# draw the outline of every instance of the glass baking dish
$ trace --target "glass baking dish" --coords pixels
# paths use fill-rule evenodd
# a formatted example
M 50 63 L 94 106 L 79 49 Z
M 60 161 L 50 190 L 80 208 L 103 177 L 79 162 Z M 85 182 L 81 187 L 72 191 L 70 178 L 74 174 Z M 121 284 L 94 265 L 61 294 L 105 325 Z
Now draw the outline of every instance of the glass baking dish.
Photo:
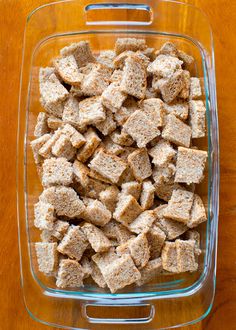
M 219 177 L 218 145 L 218 131 L 213 41 L 211 29 L 205 15 L 194 6 L 174 1 L 138 1 L 128 4 L 124 1 L 115 1 L 106 4 L 96 0 L 90 1 L 75 1 L 56 2 L 37 8 L 28 16 L 24 39 L 19 106 L 18 145 L 18 216 L 21 269 L 21 278 L 26 308 L 33 318 L 48 325 L 73 329 L 101 329 L 110 329 L 111 324 L 119 324 L 119 329 L 127 328 L 132 329 L 139 327 L 143 329 L 163 329 L 194 323 L 205 317 L 210 311 L 214 297 L 216 264 Z M 33 132 L 38 112 L 42 109 L 39 102 L 38 75 L 39 67 L 50 65 L 50 60 L 58 55 L 61 48 L 70 43 L 82 40 L 89 40 L 94 51 L 98 51 L 112 48 L 116 38 L 122 36 L 142 37 L 146 39 L 147 44 L 157 48 L 166 41 L 174 41 L 180 48 L 195 57 L 195 65 L 191 74 L 202 78 L 207 110 L 207 137 L 198 141 L 195 145 L 202 149 L 208 150 L 208 165 L 205 181 L 196 189 L 204 200 L 208 214 L 208 221 L 200 226 L 202 254 L 198 271 L 194 273 L 185 273 L 171 276 L 163 275 L 153 282 L 140 287 L 131 286 L 116 294 L 112 294 L 105 290 L 92 285 L 86 285 L 78 291 L 57 289 L 52 278 L 43 276 L 38 272 L 33 247 L 35 242 L 39 241 L 39 231 L 33 227 L 33 206 L 42 190 L 29 144 L 33 137 Z

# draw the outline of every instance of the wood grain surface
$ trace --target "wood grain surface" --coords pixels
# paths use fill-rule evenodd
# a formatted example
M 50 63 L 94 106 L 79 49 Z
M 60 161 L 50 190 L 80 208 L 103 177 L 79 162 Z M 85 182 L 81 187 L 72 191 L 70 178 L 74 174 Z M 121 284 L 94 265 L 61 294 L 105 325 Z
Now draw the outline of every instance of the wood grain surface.
M 0 258 L 0 281 L 1 285 L 0 298 L 0 329 L 8 330 L 36 330 L 47 329 L 47 327 L 37 323 L 30 318 L 25 309 L 21 292 L 17 232 L 16 209 L 16 143 L 18 98 L 22 50 L 23 32 L 27 14 L 36 7 L 49 2 L 45 0 L 0 0 L 0 69 L 1 74 L 0 85 L 0 183 L 0 211 L 1 221 Z M 221 170 L 220 211 L 217 280 L 217 287 L 214 305 L 210 315 L 203 321 L 193 326 L 184 328 L 192 329 L 219 330 L 223 329 L 232 330 L 236 329 L 236 195 L 236 133 L 236 81 L 235 77 L 236 69 L 235 53 L 236 49 L 236 2 L 228 0 L 196 0 L 191 2 L 205 11 L 211 23 L 214 35 L 215 47 L 219 120 L 220 128 Z

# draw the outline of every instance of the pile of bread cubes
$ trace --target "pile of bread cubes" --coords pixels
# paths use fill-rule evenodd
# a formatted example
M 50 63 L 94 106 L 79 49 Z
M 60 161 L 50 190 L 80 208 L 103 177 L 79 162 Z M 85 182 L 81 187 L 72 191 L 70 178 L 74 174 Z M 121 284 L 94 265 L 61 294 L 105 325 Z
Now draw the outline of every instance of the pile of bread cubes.
M 194 146 L 194 140 L 205 136 L 205 109 L 200 78 L 189 76 L 195 58 L 176 48 L 175 44 L 167 42 L 158 50 L 147 46 L 145 40 L 140 38 L 117 38 L 114 50 L 105 50 L 97 54 L 93 53 L 88 41 L 81 41 L 67 46 L 60 50 L 60 56 L 52 60 L 51 67 L 40 68 L 39 77 L 40 102 L 45 111 L 38 114 L 34 134 L 36 138 L 30 142 L 41 182 L 44 189 L 34 207 L 34 226 L 41 230 L 41 242 L 34 243 L 39 270 L 48 276 L 55 276 L 57 288 L 78 288 L 92 281 L 102 288 L 107 288 L 113 293 L 131 284 L 140 286 L 151 281 L 155 282 L 158 276 L 198 270 L 198 258 L 201 252 L 199 232 L 194 228 L 207 219 L 203 202 L 200 196 L 194 193 L 195 186 L 203 180 L 208 153 Z

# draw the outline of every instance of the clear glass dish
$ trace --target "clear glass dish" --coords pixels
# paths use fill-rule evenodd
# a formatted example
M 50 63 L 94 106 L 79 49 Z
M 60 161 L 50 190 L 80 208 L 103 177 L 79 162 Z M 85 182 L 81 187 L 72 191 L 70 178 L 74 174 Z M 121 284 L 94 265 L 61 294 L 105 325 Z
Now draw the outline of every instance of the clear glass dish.
M 205 15 L 196 7 L 179 2 L 164 0 L 142 2 L 137 0 L 135 4 L 127 4 L 123 1 L 114 1 L 111 5 L 94 0 L 92 5 L 88 0 L 80 1 L 61 1 L 37 8 L 28 16 L 25 32 L 19 106 L 18 153 L 18 216 L 21 263 L 21 278 L 26 308 L 33 318 L 48 325 L 73 329 L 86 329 L 90 328 L 99 329 L 102 323 L 102 329 L 110 329 L 112 323 L 119 324 L 120 328 L 134 329 L 138 325 L 143 329 L 163 329 L 194 323 L 205 317 L 210 311 L 214 296 L 215 284 L 218 208 L 219 170 L 218 155 L 218 131 L 213 43 L 211 30 Z M 34 242 L 39 241 L 39 231 L 33 227 L 33 206 L 42 190 L 29 144 L 33 137 L 33 131 L 37 115 L 41 108 L 39 101 L 38 78 L 39 67 L 50 65 L 50 60 L 57 55 L 64 45 L 82 40 L 88 40 L 96 51 L 113 48 L 115 39 L 119 36 L 137 36 L 146 38 L 148 45 L 158 47 L 166 41 L 173 41 L 182 49 L 194 56 L 196 64 L 192 74 L 203 78 L 203 83 L 207 108 L 207 137 L 197 142 L 197 146 L 208 151 L 208 167 L 205 181 L 197 189 L 203 198 L 208 210 L 208 221 L 200 226 L 202 254 L 198 271 L 194 273 L 185 273 L 172 276 L 161 276 L 154 282 L 141 287 L 130 287 L 117 294 L 111 294 L 107 291 L 88 284 L 79 291 L 57 289 L 53 280 L 38 273 L 33 247 Z

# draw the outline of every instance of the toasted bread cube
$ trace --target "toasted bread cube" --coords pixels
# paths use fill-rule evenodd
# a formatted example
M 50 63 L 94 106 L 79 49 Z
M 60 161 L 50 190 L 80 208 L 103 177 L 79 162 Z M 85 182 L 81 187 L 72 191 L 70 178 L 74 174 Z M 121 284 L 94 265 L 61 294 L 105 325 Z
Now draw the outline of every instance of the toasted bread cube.
M 95 124 L 96 128 L 105 136 L 112 133 L 116 128 L 116 122 L 114 120 L 113 113 L 108 109 L 106 109 L 106 118 L 105 120 Z
M 55 219 L 54 214 L 54 208 L 51 204 L 40 201 L 34 205 L 34 217 L 35 215 L 34 223 L 35 227 L 40 229 L 43 230 L 43 229 L 52 230 L 53 228 L 54 223 Z
M 52 156 L 52 148 L 55 144 L 59 138 L 62 134 L 60 129 L 58 129 L 58 130 L 54 132 L 54 134 L 50 136 L 50 137 L 41 147 L 38 151 L 39 155 L 45 158 L 51 158 Z
M 130 135 L 128 134 L 123 130 L 121 130 L 121 133 L 119 130 L 115 130 L 110 136 L 111 140 L 115 143 L 122 146 L 131 146 L 134 142 L 134 141 Z
M 118 69 L 119 70 L 114 70 L 110 78 L 111 83 L 116 83 L 120 85 L 121 79 L 122 81 L 123 71 Z
M 85 144 L 86 140 L 83 135 L 79 132 L 72 126 L 68 124 L 64 125 L 66 126 L 63 126 L 62 130 L 61 130 L 63 134 L 67 135 L 70 139 L 72 146 L 76 148 L 80 148 L 81 146 Z
M 191 77 L 190 80 L 190 99 L 197 99 L 202 96 L 201 86 L 200 79 L 196 77 Z
M 115 186 L 114 185 L 108 187 L 99 194 L 99 198 L 101 202 L 105 205 L 108 210 L 113 213 L 115 210 L 116 205 L 118 198 L 119 193 L 119 189 Z
M 112 181 L 113 183 L 117 183 L 119 180 L 121 176 L 127 167 L 127 164 L 118 157 L 112 154 L 105 153 L 105 152 L 101 150 L 92 160 L 89 165 L 90 168 L 98 172 L 98 173 Z
M 143 233 L 147 233 L 154 222 L 155 220 L 155 216 L 153 211 L 151 210 L 147 210 L 149 211 L 145 211 L 140 214 L 134 219 L 132 223 L 130 223 L 128 227 L 130 231 L 135 233 L 138 234 Z
M 166 234 L 158 227 L 159 226 L 153 225 L 149 230 L 146 235 L 147 235 L 147 238 L 150 249 L 150 259 L 155 259 L 159 257 L 160 257 L 162 248 L 166 238 Z
M 112 239 L 116 239 L 118 243 L 119 244 L 123 244 L 130 240 L 132 238 L 134 238 L 134 235 L 125 227 L 121 224 L 115 221 L 116 220 L 112 220 L 106 224 L 103 228 L 103 231 L 106 236 L 111 240 Z
M 160 275 L 163 269 L 162 267 L 162 263 L 161 258 L 157 258 L 157 259 L 150 260 L 146 265 L 145 267 L 140 270 L 141 275 L 141 279 L 140 279 L 135 283 L 139 286 L 141 286 L 146 283 L 150 282 L 155 279 L 156 279 L 158 275 Z
M 153 158 L 152 161 L 156 166 L 162 167 L 167 165 L 173 158 L 176 154 L 176 152 L 172 146 L 171 146 L 170 142 L 162 139 L 158 141 L 157 144 L 148 151 L 149 155 Z
M 117 229 L 119 225 L 119 223 L 112 219 L 112 220 L 108 222 L 104 227 L 103 225 L 103 233 L 110 239 L 116 239 L 117 237 Z
M 167 122 L 162 132 L 162 137 L 167 140 L 177 145 L 188 147 L 190 146 L 192 130 L 191 129 L 188 125 L 184 123 L 173 115 L 172 114 L 167 116 Z
M 165 43 L 164 43 L 160 49 L 161 50 L 158 50 L 156 54 L 158 55 L 162 54 L 164 55 L 168 55 L 176 57 L 178 56 L 178 50 L 175 44 L 171 42 L 167 42 Z
M 35 126 L 34 132 L 34 136 L 37 137 L 43 136 L 45 134 L 49 133 L 49 129 L 47 123 L 47 114 L 44 112 L 39 112 L 37 119 L 37 122 Z
M 171 198 L 168 203 L 168 205 L 164 212 L 164 217 L 166 217 L 187 224 L 187 223 L 190 219 L 190 213 L 193 203 L 194 195 L 192 192 L 186 191 L 179 189 L 177 189 L 173 191 Z
M 200 243 L 200 236 L 199 232 L 198 232 L 195 230 L 191 229 L 187 231 L 184 234 L 184 239 L 190 240 L 194 240 L 195 242 L 195 250 L 194 252 L 196 257 L 200 255 L 201 254 Z
M 165 166 L 167 167 L 158 167 L 156 166 L 154 167 L 152 175 L 153 179 L 157 185 L 161 185 L 165 183 L 167 183 L 174 179 L 174 175 L 176 170 L 175 166 L 171 163 L 170 163 Z
M 76 150 L 72 145 L 72 144 L 70 140 L 66 135 L 62 134 L 55 143 L 52 147 L 52 150 L 51 148 L 53 155 L 54 155 L 58 157 L 63 157 L 67 159 L 68 160 L 70 160 L 75 156 Z
M 191 228 L 195 227 L 201 223 L 207 220 L 207 218 L 205 208 L 203 203 L 202 200 L 199 195 L 195 194 L 194 193 L 194 198 L 192 207 L 191 214 L 190 218 L 187 223 L 187 226 Z
M 88 241 L 86 237 L 79 226 L 71 226 L 68 231 L 59 244 L 57 248 L 58 251 L 63 254 L 68 256 L 69 257 L 78 261 L 80 260 L 85 250 L 88 246 Z
M 142 209 L 135 198 L 131 195 L 120 195 L 115 211 L 113 214 L 114 219 L 115 219 L 119 222 L 125 225 L 129 225 L 142 211 Z
M 154 61 L 150 63 L 147 69 L 148 72 L 160 77 L 167 78 L 171 77 L 177 70 L 181 69 L 182 61 L 175 57 L 167 55 L 161 55 L 163 54 L 159 55 L 158 55 Z
M 182 101 L 178 100 L 170 104 L 164 103 L 164 108 L 167 114 L 172 114 L 176 116 L 178 118 L 182 120 L 186 120 L 188 118 L 189 106 L 187 102 L 183 100 Z
M 57 239 L 59 240 L 63 240 L 62 239 L 66 233 L 69 227 L 69 223 L 65 221 L 58 220 L 54 222 L 53 228 L 51 232 L 51 235 Z
M 96 253 L 96 254 L 92 256 L 92 260 L 96 263 L 101 271 L 102 271 L 102 267 L 104 269 L 108 266 L 114 262 L 116 262 L 119 258 L 119 257 L 116 253 L 114 248 L 112 248 L 107 251 L 102 253 Z
M 56 270 L 57 270 L 58 264 L 58 260 L 57 243 L 37 242 L 36 244 L 35 242 L 35 247 L 39 271 L 49 276 L 53 275 Z
M 97 58 L 97 62 L 106 66 L 112 69 L 114 69 L 113 59 L 114 60 L 116 56 L 116 53 L 112 50 L 105 50 L 100 52 Z
M 165 114 L 164 110 L 163 103 L 159 98 L 151 98 L 144 100 L 142 103 L 143 110 L 148 117 L 155 125 L 159 127 L 163 126 L 164 122 L 164 118 Z
M 130 166 L 128 165 L 126 169 L 122 175 L 118 183 L 119 187 L 120 186 L 124 183 L 132 181 L 135 181 L 136 180 L 134 176 L 133 172 Z M 122 159 L 123 153 L 120 155 Z M 125 160 L 125 157 L 124 158 Z
M 43 164 L 43 168 L 42 181 L 43 186 L 48 187 L 54 185 L 62 185 L 67 186 L 71 184 L 72 183 L 73 175 L 73 171 L 72 164 L 69 162 L 64 158 L 49 158 L 51 159 L 46 159 Z
M 68 259 L 63 259 L 60 261 L 59 270 L 57 276 L 56 286 L 60 288 L 75 287 L 73 288 L 79 287 L 83 287 L 83 284 L 84 272 L 82 267 L 77 261 Z
M 192 129 L 192 138 L 197 138 L 204 137 L 206 129 L 205 120 L 206 109 L 204 104 L 203 101 L 199 100 L 193 100 L 189 102 L 190 110 L 190 125 Z
M 117 69 L 123 69 L 125 62 L 126 59 L 130 56 L 135 54 L 135 52 L 131 50 L 127 50 L 123 52 L 116 56 L 113 61 L 114 67 Z
M 94 281 L 98 286 L 102 288 L 106 288 L 107 286 L 107 285 L 101 272 L 99 268 L 93 260 L 91 260 L 90 265 L 91 263 L 92 271 L 91 276 Z
M 166 177 L 161 175 L 160 177 L 159 174 L 156 177 L 154 173 L 154 176 L 157 181 L 158 182 L 154 183 L 155 191 L 156 196 L 161 199 L 167 202 L 170 200 L 172 194 L 174 189 L 178 189 L 180 186 L 174 182 L 174 177 Z
M 143 149 L 138 149 L 132 153 L 128 156 L 128 162 L 132 170 L 135 177 L 138 181 L 142 181 L 150 176 L 151 176 L 152 172 L 150 160 L 146 148 L 141 148 Z
M 105 120 L 106 119 L 106 115 L 105 110 L 101 102 L 101 97 L 91 97 L 83 100 L 84 101 L 79 102 L 79 110 L 81 123 L 84 125 L 96 124 Z
M 123 153 L 124 152 L 124 148 L 121 146 L 115 143 L 111 140 L 110 136 L 106 136 L 106 138 L 104 139 L 102 144 L 101 145 L 105 148 L 106 152 L 116 155 L 119 155 Z
M 73 43 L 68 46 L 67 46 L 60 50 L 60 55 L 64 57 L 66 57 L 70 55 L 73 55 L 74 56 L 79 67 L 82 67 L 87 65 L 88 63 L 95 62 L 95 59 L 90 48 L 89 42 L 87 41 L 81 41 L 77 43 Z
M 84 138 L 86 139 L 86 142 L 83 147 L 78 150 L 77 157 L 78 160 L 84 163 L 85 162 L 91 157 L 101 141 L 101 140 L 93 128 L 90 127 L 84 134 Z
M 86 188 L 88 186 L 89 182 L 89 170 L 86 165 L 85 165 L 77 160 L 75 160 L 73 164 L 73 171 L 75 179 L 80 183 L 82 187 Z
M 83 278 L 85 279 L 89 277 L 92 273 L 93 270 L 92 267 L 91 263 L 88 257 L 87 256 L 83 256 L 80 261 L 80 266 L 81 264 L 84 273 L 84 277 Z
M 127 97 L 127 94 L 121 91 L 119 83 L 113 82 L 104 90 L 101 96 L 102 102 L 102 104 L 113 112 L 116 112 L 116 109 L 120 109 L 123 103 Z
M 170 272 L 177 273 L 178 273 L 177 256 L 176 242 L 165 242 L 162 251 L 161 256 L 163 269 Z
M 136 238 L 130 240 L 128 246 L 130 253 L 131 256 L 136 266 L 136 267 L 141 268 L 145 267 L 146 263 L 147 264 L 150 257 L 150 252 L 147 238 L 145 234 L 144 233 L 140 233 Z
M 80 85 L 84 75 L 79 72 L 79 69 L 76 61 L 74 56 L 73 55 L 69 55 L 69 56 L 54 59 L 53 63 L 56 70 L 59 75 L 62 79 L 62 80 L 68 84 L 75 85 Z
M 80 117 L 79 102 L 74 96 L 70 95 L 68 99 L 67 99 L 65 103 L 64 108 L 62 119 L 64 123 L 70 124 L 76 127 L 79 131 L 84 132 L 84 131 L 86 128 L 86 126 L 82 121 Z
M 44 190 L 40 196 L 39 199 L 41 201 L 52 204 L 54 207 L 55 211 L 58 216 L 65 216 L 69 218 L 74 218 L 79 217 L 84 210 L 85 210 L 85 206 L 76 193 L 72 188 L 68 187 L 58 186 L 60 187 L 51 187 Z
M 139 107 L 137 102 L 132 97 L 128 97 L 124 102 L 121 108 L 116 110 L 115 115 L 114 113 L 115 119 L 118 125 L 122 126 L 134 111 L 136 111 Z
M 144 67 L 147 68 L 150 63 L 150 58 L 143 53 L 145 52 L 138 50 L 140 51 L 135 52 L 134 55 L 134 56 L 138 57 L 141 61 Z
M 154 196 L 155 188 L 150 180 L 146 180 L 148 181 L 144 181 L 142 186 L 142 190 L 140 198 L 140 202 L 141 206 L 143 209 L 144 210 L 150 209 L 153 205 L 154 201 Z
M 194 62 L 194 58 L 190 55 L 187 54 L 183 51 L 182 50 L 178 50 L 178 55 L 179 59 L 183 61 L 184 65 L 188 65 L 187 66 L 192 64 Z
M 94 199 L 90 200 L 83 214 L 83 218 L 88 221 L 95 225 L 99 226 L 103 226 L 110 221 L 111 217 L 111 212 L 106 208 L 104 204 L 97 200 L 92 200 Z
M 102 94 L 105 89 L 109 86 L 112 70 L 106 66 L 98 63 L 93 66 L 93 67 L 91 71 L 86 75 L 84 77 L 81 84 L 81 89 L 84 94 L 84 95 L 91 96 L 98 96 Z
M 204 177 L 203 173 L 205 168 L 207 157 L 207 153 L 206 151 L 191 149 L 180 147 L 179 146 L 178 150 L 176 167 L 175 182 L 185 183 L 189 184 L 194 183 L 200 183 Z
M 32 149 L 34 160 L 36 164 L 40 164 L 43 160 L 43 158 L 39 153 L 39 151 L 48 140 L 50 140 L 51 136 L 50 134 L 44 134 L 44 135 L 30 142 L 30 145 Z
M 141 185 L 140 183 L 135 181 L 130 181 L 132 182 L 127 182 L 122 184 L 121 187 L 121 193 L 125 195 L 131 195 L 137 200 L 139 199 L 141 191 Z
M 187 99 L 189 98 L 190 90 L 190 72 L 186 70 L 183 70 L 183 87 L 178 96 L 183 99 Z
M 47 125 L 50 129 L 55 130 L 56 130 L 64 125 L 63 124 L 63 123 L 61 119 L 54 116 L 51 116 L 47 118 Z
M 140 148 L 145 147 L 147 143 L 148 143 L 156 137 L 160 135 L 160 131 L 159 130 L 143 111 L 137 110 L 128 118 L 123 127 L 124 131 L 128 133 L 137 143 L 137 146 Z
M 175 242 L 176 246 L 177 258 L 177 264 L 178 272 L 184 272 L 188 271 L 193 272 L 191 271 L 196 271 L 198 267 L 198 265 L 195 260 L 195 241 L 193 240 L 183 240 L 177 239 Z
M 117 55 L 127 50 L 136 51 L 141 50 L 145 50 L 147 47 L 144 39 L 130 38 L 117 38 L 116 40 L 115 47 L 115 51 Z
M 43 229 L 41 232 L 40 237 L 42 242 L 49 243 L 57 242 L 58 240 L 54 237 L 51 235 L 52 230 L 51 232 L 51 230 Z
M 82 230 L 87 238 L 87 239 L 91 245 L 95 252 L 104 252 L 106 251 L 112 246 L 109 240 L 99 228 L 90 223 L 86 223 L 82 226 Z
M 142 62 L 138 57 L 134 56 L 130 56 L 126 59 L 122 78 L 120 85 L 120 90 L 125 93 L 133 96 L 137 98 L 141 99 L 145 97 L 147 83 L 146 76 L 146 71 L 145 67 Z
M 93 198 L 98 199 L 99 197 L 100 192 L 106 189 L 109 186 L 105 183 L 95 179 L 89 178 L 89 182 L 87 187 L 86 188 L 82 193 L 91 198 Z
M 184 74 L 183 70 L 177 70 L 173 75 L 168 78 L 163 78 L 159 80 L 159 84 L 158 84 L 163 100 L 168 103 L 172 102 L 177 96 L 180 93 L 184 86 Z

